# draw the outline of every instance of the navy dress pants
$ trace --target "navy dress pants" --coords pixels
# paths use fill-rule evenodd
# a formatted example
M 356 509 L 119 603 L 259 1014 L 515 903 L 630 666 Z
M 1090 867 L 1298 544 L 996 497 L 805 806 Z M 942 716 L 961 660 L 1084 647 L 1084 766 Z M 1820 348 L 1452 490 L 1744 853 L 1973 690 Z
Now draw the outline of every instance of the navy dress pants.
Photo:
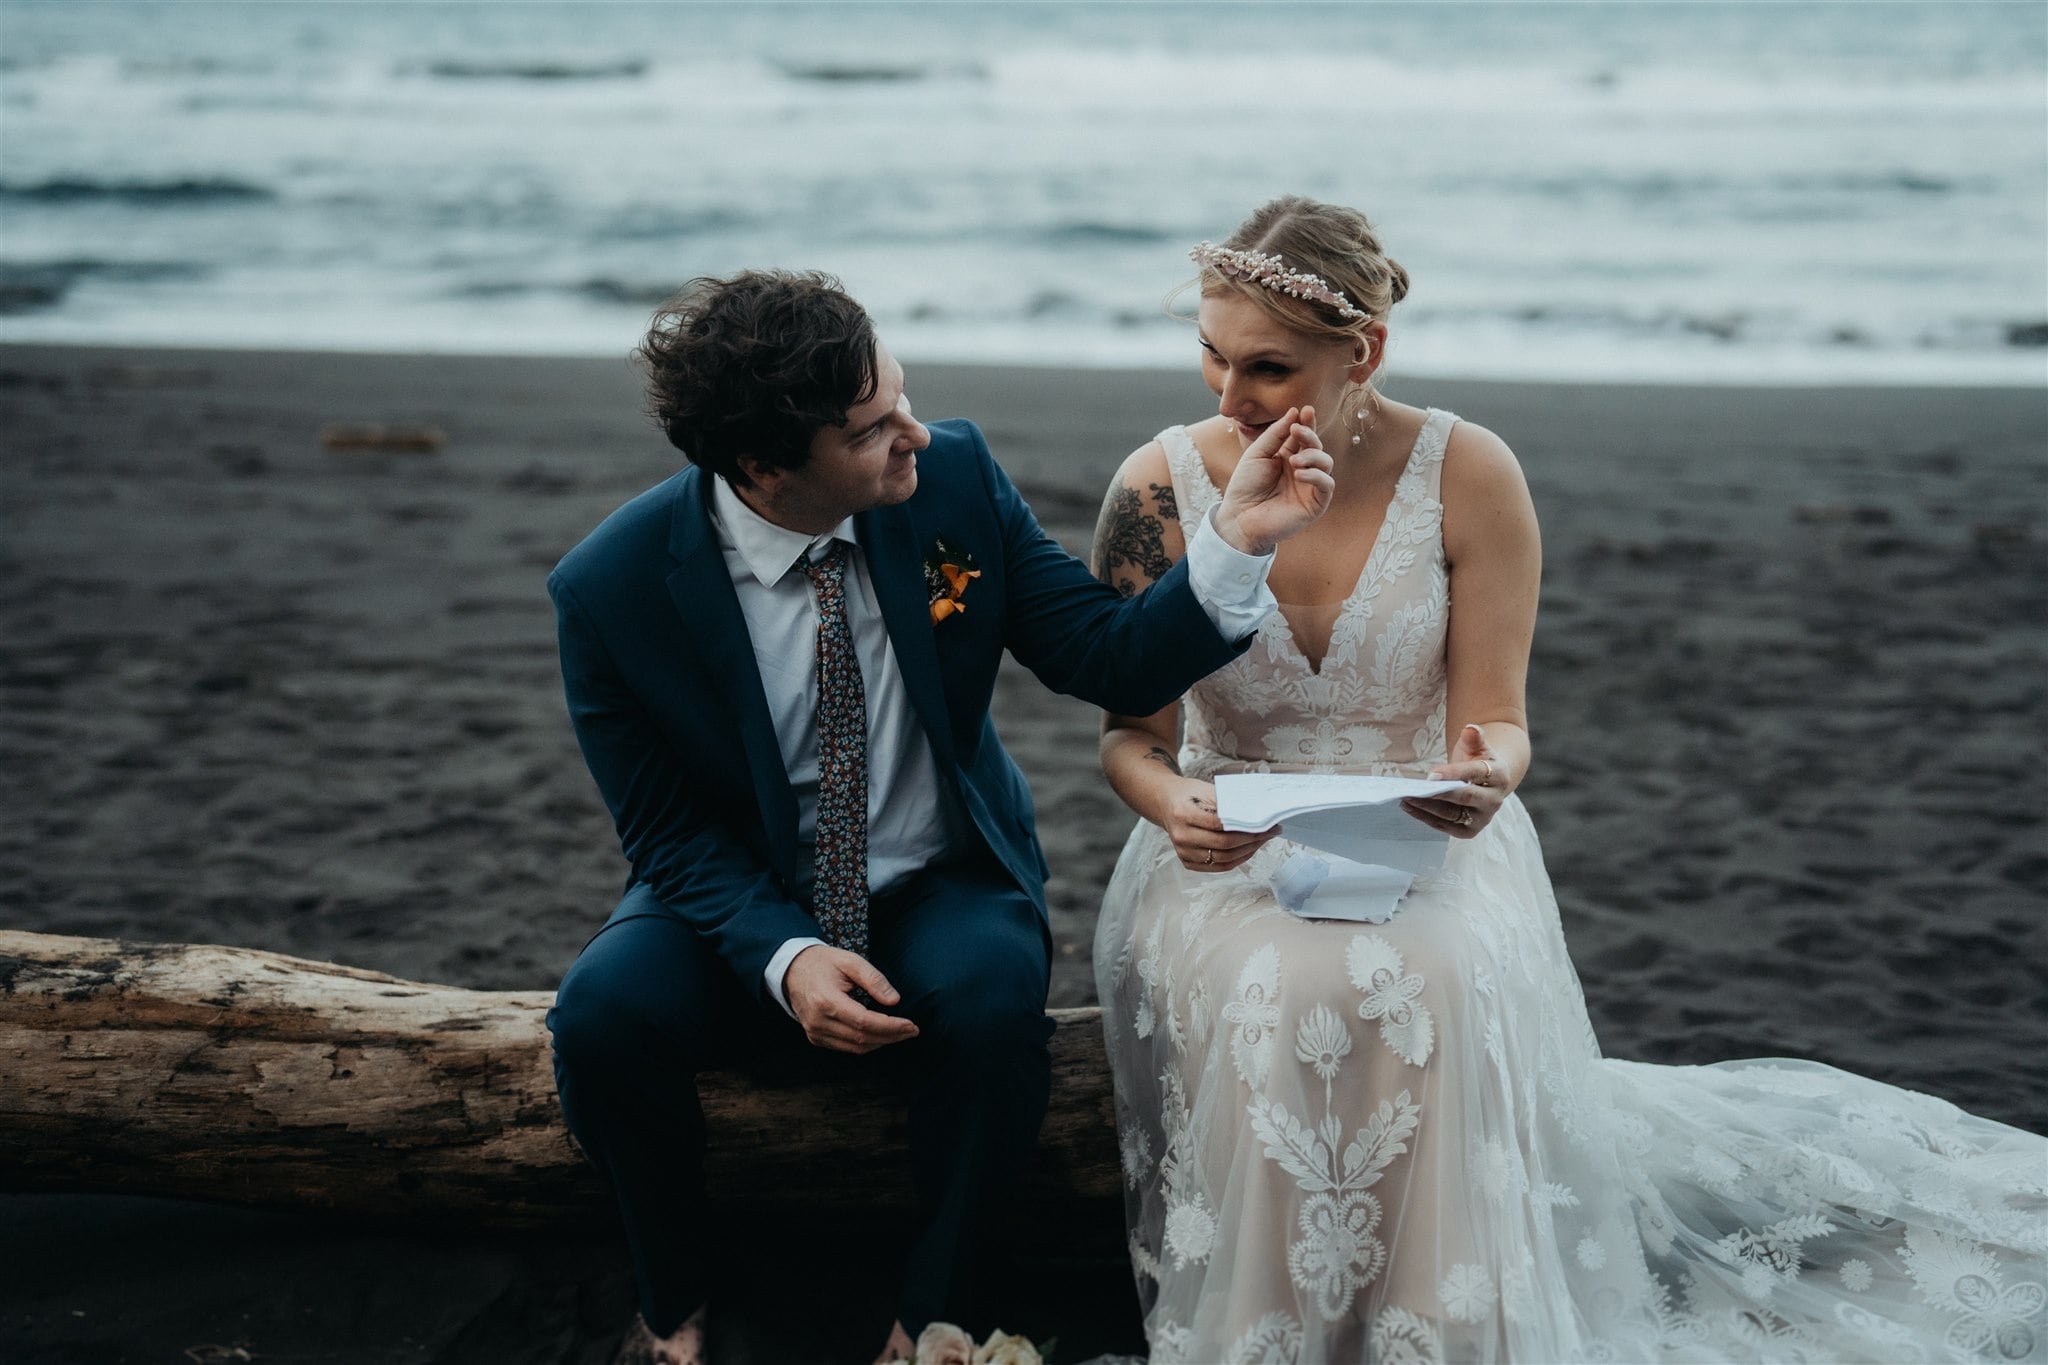
M 993 863 L 928 870 L 872 905 L 870 958 L 902 996 L 893 1012 L 916 1022 L 920 1036 L 859 1057 L 811 1046 L 794 1020 L 737 979 L 729 966 L 645 886 L 633 887 L 565 975 L 548 1016 L 559 1095 L 569 1129 L 614 1192 L 633 1262 L 642 1315 L 656 1336 L 669 1335 L 705 1302 L 716 1229 L 709 1227 L 701 1169 L 706 1134 L 695 1079 L 702 1070 L 797 1063 L 898 1084 L 908 1095 L 908 1137 L 918 1217 L 897 1314 L 913 1338 L 932 1320 L 964 1322 L 971 1314 L 967 1298 L 985 1249 L 981 1231 L 997 1227 L 1035 1142 L 1049 1095 L 1049 938 L 1037 906 Z

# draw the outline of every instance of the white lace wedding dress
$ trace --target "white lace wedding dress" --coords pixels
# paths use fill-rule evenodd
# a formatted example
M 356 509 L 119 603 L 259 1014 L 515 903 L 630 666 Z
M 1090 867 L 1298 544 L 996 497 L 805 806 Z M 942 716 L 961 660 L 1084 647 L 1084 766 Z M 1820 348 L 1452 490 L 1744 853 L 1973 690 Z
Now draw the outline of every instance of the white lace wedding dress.
M 1278 907 L 1265 882 L 1298 846 L 1278 838 L 1236 872 L 1196 875 L 1181 868 L 1160 828 L 1137 824 L 1107 890 L 1094 954 L 1115 1087 L 1134 1264 L 1154 1362 L 2034 1360 L 2048 1358 L 2048 1140 L 1970 1115 L 1945 1102 L 1812 1063 L 1772 1059 L 1675 1068 L 1604 1059 L 1592 1032 L 1534 830 L 1513 797 L 1476 839 L 1453 842 L 1441 874 L 1418 882 L 1391 922 L 1306 921 Z M 1438 474 L 1454 415 L 1432 410 L 1319 670 L 1309 666 L 1283 615 L 1268 620 L 1245 656 L 1195 687 L 1185 700 L 1184 772 L 1343 771 L 1419 776 L 1445 755 L 1446 578 Z M 1186 537 L 1219 496 L 1184 428 L 1162 433 Z

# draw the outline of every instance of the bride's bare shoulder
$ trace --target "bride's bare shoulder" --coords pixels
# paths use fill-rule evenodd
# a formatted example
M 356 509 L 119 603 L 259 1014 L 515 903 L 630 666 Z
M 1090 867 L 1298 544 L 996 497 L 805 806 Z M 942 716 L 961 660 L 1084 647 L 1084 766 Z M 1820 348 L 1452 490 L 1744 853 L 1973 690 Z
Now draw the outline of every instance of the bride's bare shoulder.
M 1504 440 L 1487 428 L 1461 419 L 1452 429 L 1446 442 L 1441 479 L 1441 496 L 1444 509 L 1443 529 L 1447 551 L 1454 561 L 1476 549 L 1523 545 L 1534 548 L 1538 535 L 1535 510 L 1519 461 Z
M 1111 483 L 1110 490 L 1112 496 L 1120 488 L 1143 493 L 1155 484 L 1170 484 L 1170 467 L 1164 446 L 1159 438 L 1147 442 L 1132 452 L 1124 459 Z
M 1525 486 L 1519 461 L 1505 441 L 1488 428 L 1461 418 L 1454 424 L 1446 440 L 1442 478 L 1446 486 L 1460 488 L 1468 492 L 1497 491 Z

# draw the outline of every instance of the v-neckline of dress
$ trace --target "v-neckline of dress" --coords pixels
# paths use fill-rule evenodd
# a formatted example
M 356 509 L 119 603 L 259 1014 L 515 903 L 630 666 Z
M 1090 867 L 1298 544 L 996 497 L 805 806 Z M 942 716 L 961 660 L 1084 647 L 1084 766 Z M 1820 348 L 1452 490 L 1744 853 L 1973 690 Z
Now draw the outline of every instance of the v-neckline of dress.
M 1432 424 L 1437 420 L 1439 410 L 1429 407 L 1404 463 L 1367 555 L 1349 592 L 1338 604 L 1332 626 L 1330 643 L 1319 660 L 1311 662 L 1299 644 L 1293 623 L 1276 601 L 1275 611 L 1286 650 L 1312 679 L 1320 680 L 1323 676 L 1322 669 L 1335 649 L 1337 627 L 1352 610 L 1386 544 L 1387 533 L 1402 499 L 1402 488 L 1409 480 Z M 1221 499 L 1221 494 L 1191 433 L 1183 426 L 1182 434 L 1194 459 L 1195 466 L 1214 499 Z

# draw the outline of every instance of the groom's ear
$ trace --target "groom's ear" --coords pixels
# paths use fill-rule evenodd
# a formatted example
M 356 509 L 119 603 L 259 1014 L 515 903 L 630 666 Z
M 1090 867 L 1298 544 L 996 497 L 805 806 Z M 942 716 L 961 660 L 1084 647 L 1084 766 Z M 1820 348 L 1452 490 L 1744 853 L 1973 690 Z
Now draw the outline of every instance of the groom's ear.
M 772 465 L 748 455 L 739 455 L 735 461 L 735 466 L 747 486 L 766 494 L 772 492 L 779 484 L 781 476 L 786 472 L 778 466 Z

